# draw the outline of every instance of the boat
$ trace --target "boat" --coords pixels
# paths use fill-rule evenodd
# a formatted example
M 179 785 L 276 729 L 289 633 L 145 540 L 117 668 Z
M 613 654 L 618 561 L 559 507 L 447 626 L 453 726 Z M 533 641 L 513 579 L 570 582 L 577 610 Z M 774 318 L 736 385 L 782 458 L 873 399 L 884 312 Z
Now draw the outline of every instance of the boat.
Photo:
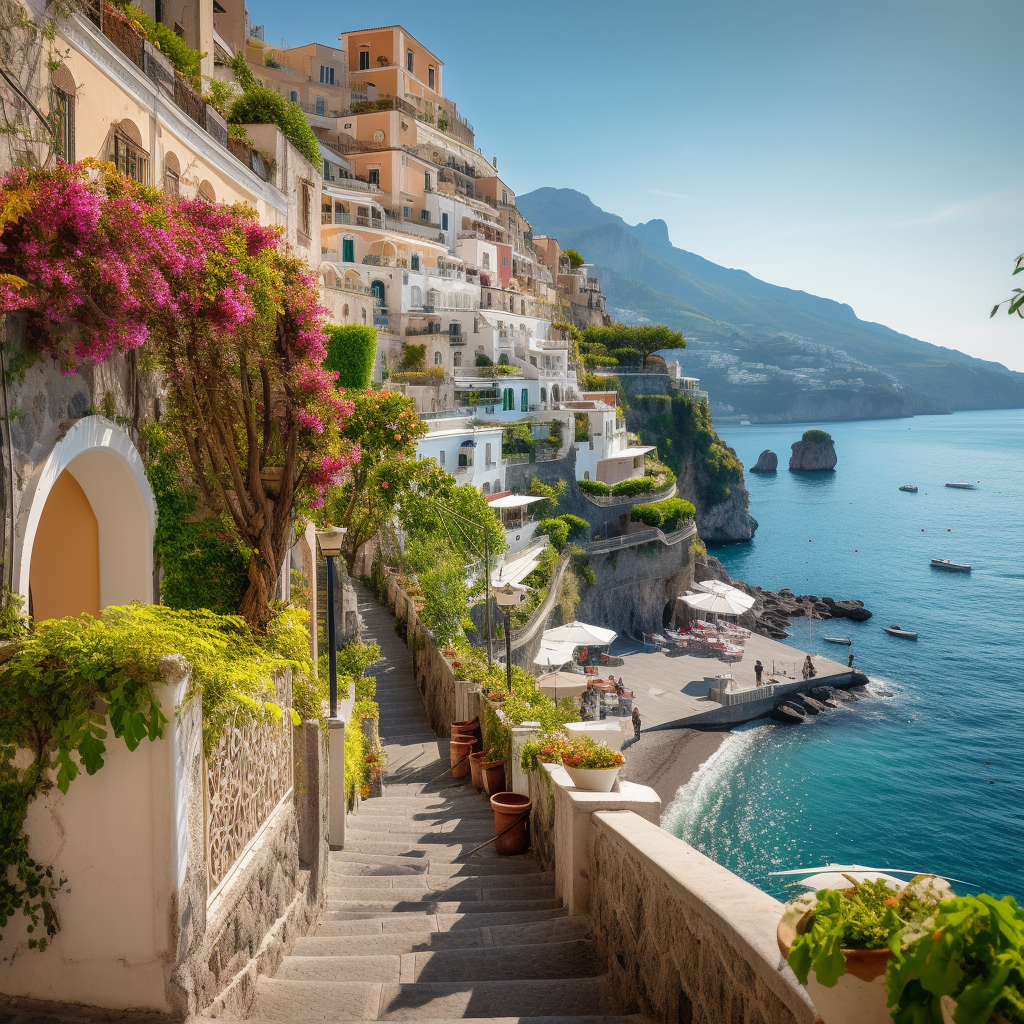
M 945 486 L 950 488 L 961 489 L 975 489 L 975 484 L 967 482 L 947 482 Z
M 949 572 L 970 573 L 972 569 L 971 564 L 955 563 L 948 559 L 933 558 L 930 563 L 931 567 Z
M 751 425 L 751 421 L 747 420 L 741 420 L 739 425 Z
M 904 630 L 896 624 L 890 624 L 889 626 L 883 627 L 886 632 L 891 635 L 904 638 L 910 640 L 917 640 L 918 636 L 917 632 Z
M 915 485 L 904 485 L 899 487 L 900 491 L 911 493 L 918 493 L 918 487 Z
M 852 638 L 848 637 L 829 637 L 825 636 L 823 640 L 830 643 L 848 646 L 852 646 Z
M 788 705 L 783 704 L 775 707 L 769 714 L 774 720 L 789 724 L 797 724 L 805 721 L 805 715 Z

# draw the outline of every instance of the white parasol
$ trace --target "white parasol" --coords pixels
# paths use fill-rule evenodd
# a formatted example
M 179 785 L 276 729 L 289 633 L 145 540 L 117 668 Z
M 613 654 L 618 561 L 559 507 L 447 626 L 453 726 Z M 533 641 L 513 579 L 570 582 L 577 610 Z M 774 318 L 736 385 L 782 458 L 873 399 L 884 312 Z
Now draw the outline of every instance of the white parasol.
M 691 608 L 713 614 L 728 615 L 741 615 L 754 605 L 755 599 L 736 590 L 733 594 L 709 593 L 683 596 L 682 600 Z
M 581 674 L 561 671 L 553 671 L 537 677 L 536 684 L 539 691 L 555 700 L 582 695 L 587 690 L 587 678 Z
M 557 669 L 573 661 L 574 653 L 577 645 L 571 642 L 558 643 L 542 641 L 539 652 L 534 659 L 534 664 L 542 668 Z
M 571 643 L 575 646 L 605 646 L 611 644 L 617 635 L 616 631 L 590 625 L 578 621 L 574 621 L 568 624 L 543 631 L 543 643 Z

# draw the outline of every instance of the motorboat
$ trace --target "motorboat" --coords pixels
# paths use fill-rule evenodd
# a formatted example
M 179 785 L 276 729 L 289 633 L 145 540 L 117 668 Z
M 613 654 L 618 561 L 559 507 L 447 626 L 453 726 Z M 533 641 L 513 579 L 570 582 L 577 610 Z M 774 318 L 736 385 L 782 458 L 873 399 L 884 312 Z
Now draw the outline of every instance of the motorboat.
M 899 487 L 900 491 L 911 493 L 918 493 L 919 488 L 915 485 L 904 485 Z
M 787 704 L 775 706 L 769 714 L 774 720 L 789 724 L 797 724 L 805 721 L 805 715 Z
M 918 637 L 917 632 L 909 631 L 905 630 L 894 624 L 890 624 L 889 626 L 883 627 L 885 632 L 893 636 L 901 637 L 905 639 L 917 641 Z
M 851 646 L 852 644 L 852 638 L 848 637 L 827 637 L 828 636 L 822 638 L 826 642 L 840 645 Z
M 930 563 L 932 568 L 950 572 L 969 573 L 973 570 L 971 564 L 955 563 L 948 559 L 933 558 Z
M 975 489 L 975 484 L 967 482 L 947 482 L 945 486 L 950 488 L 961 489 Z

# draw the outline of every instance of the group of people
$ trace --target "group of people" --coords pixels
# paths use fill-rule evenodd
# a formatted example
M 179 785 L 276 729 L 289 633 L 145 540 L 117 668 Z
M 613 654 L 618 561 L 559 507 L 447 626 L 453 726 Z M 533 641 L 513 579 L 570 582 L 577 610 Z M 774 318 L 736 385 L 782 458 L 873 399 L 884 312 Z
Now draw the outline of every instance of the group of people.
M 802 667 L 802 678 L 806 680 L 817 676 L 817 670 L 813 663 L 811 654 L 807 654 Z M 756 685 L 758 687 L 762 686 L 762 679 L 764 668 L 759 659 L 754 663 L 754 670 Z M 854 657 L 851 651 L 848 658 L 848 666 L 852 669 Z

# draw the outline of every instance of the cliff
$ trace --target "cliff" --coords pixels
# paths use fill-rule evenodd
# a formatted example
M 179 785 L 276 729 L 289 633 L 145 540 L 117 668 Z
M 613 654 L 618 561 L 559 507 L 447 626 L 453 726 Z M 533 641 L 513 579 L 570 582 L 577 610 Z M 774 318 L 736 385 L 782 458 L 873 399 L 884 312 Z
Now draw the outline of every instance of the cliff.
M 838 462 L 833 440 L 829 434 L 819 430 L 810 430 L 805 432 L 801 440 L 793 444 L 789 467 L 790 471 L 799 472 L 830 471 L 835 469 Z

